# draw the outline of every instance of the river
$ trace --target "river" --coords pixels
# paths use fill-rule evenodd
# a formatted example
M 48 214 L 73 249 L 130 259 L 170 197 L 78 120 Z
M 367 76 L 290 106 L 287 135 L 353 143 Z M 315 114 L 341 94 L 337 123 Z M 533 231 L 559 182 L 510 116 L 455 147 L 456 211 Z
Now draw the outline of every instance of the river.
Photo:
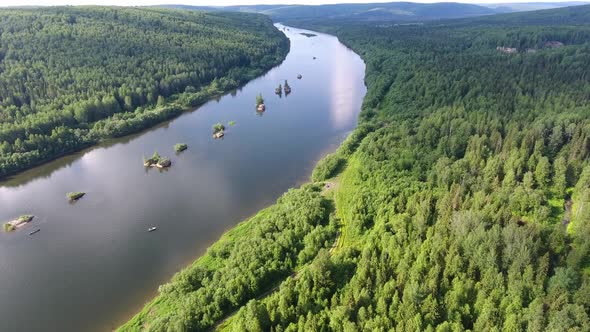
M 363 82 L 365 66 L 359 56 L 344 46 L 333 36 L 313 32 L 317 37 L 307 37 L 299 33 L 309 31 L 290 28 L 284 31 L 291 41 L 291 50 L 283 63 L 240 89 L 140 134 L 106 142 L 93 148 L 48 163 L 0 183 L 0 221 L 8 221 L 24 214 L 35 214 L 35 219 L 24 228 L 12 233 L 0 232 L 0 331 L 107 331 L 117 327 L 137 311 L 156 294 L 158 286 L 199 256 L 225 231 L 274 201 L 289 188 L 306 182 L 316 162 L 327 153 L 333 151 L 355 126 L 366 89 Z M 141 157 L 150 156 L 154 151 L 171 158 L 173 165 L 169 170 L 144 169 Z M 217 140 L 212 139 L 211 128 L 218 121 L 227 126 L 225 138 Z M 293 91 L 288 95 L 276 96 L 273 90 L 287 78 Z M 83 191 L 88 194 L 76 203 L 69 203 L 64 194 L 72 191 Z M 254 103 L 259 92 L 265 97 L 266 111 L 257 114 Z M 189 149 L 179 154 L 173 151 L 175 143 L 188 143 Z M 158 227 L 157 232 L 146 232 L 150 226 Z M 41 229 L 37 234 L 28 235 L 34 229 Z M 226 125 L 235 120 L 235 126 Z

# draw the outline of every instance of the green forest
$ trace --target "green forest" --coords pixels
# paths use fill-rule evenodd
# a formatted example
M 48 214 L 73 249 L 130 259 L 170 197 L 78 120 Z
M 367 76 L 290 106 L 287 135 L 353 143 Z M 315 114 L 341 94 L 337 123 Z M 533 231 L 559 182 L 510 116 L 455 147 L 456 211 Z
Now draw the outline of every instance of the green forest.
M 0 9 L 0 178 L 64 154 L 72 152 L 106 139 L 136 132 L 177 115 L 185 109 L 200 105 L 211 97 L 235 88 L 281 62 L 290 48 L 288 39 L 274 27 L 271 20 L 263 15 L 242 13 L 212 13 L 150 8 L 80 7 L 49 7 L 24 9 Z
M 233 331 L 590 331 L 590 124 L 590 6 L 572 10 L 559 10 L 407 26 L 330 26 L 322 22 L 308 27 L 332 33 L 361 56 L 367 64 L 366 81 L 368 89 L 358 127 L 335 152 L 320 162 L 312 174 L 312 183 L 288 193 L 275 204 L 226 234 L 207 254 L 160 289 L 160 295 L 120 330 L 173 331 L 194 331 L 212 328 Z

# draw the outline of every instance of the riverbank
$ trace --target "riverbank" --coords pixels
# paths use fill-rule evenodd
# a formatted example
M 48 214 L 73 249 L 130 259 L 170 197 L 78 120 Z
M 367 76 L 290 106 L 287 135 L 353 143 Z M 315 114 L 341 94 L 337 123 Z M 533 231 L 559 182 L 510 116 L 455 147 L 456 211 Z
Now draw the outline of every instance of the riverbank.
M 297 189 L 291 189 L 273 204 L 224 233 L 202 256 L 173 276 L 170 282 L 159 287 L 159 294 L 144 306 L 142 310 L 117 330 L 121 332 L 142 330 L 147 327 L 164 328 L 171 325 L 182 326 L 187 328 L 231 330 L 235 316 L 248 301 L 254 299 L 261 301 L 277 291 L 285 281 L 296 279 L 300 271 L 308 270 L 320 252 L 325 251 L 329 257 L 346 242 L 350 242 L 348 226 L 342 223 L 341 214 L 337 209 L 336 199 L 340 185 L 340 179 L 336 177 L 346 169 L 345 160 L 353 154 L 362 140 L 373 128 L 369 125 L 362 125 L 353 131 L 334 153 L 326 155 L 314 168 L 312 180 Z M 323 226 L 293 238 L 291 229 L 277 229 L 278 225 L 290 220 L 289 213 L 296 213 L 294 220 L 305 217 L 307 223 Z M 256 275 L 257 268 L 280 265 L 284 261 L 288 262 L 283 269 L 266 271 L 266 274 Z M 265 251 L 273 252 L 272 245 L 283 251 L 292 251 L 289 256 L 268 255 Z M 253 273 L 255 277 L 243 279 L 234 274 L 237 270 L 241 273 Z M 213 302 L 213 308 L 223 308 L 211 317 L 206 316 Z M 227 298 L 218 303 L 214 303 L 227 290 Z M 187 301 L 196 301 L 194 307 L 186 308 Z M 324 212 L 317 214 L 309 212 L 324 208 Z M 334 157 L 344 163 L 332 163 Z M 239 266 L 232 266 L 235 260 L 239 260 Z M 270 240 L 264 245 L 258 241 Z M 304 248 L 299 247 L 301 242 L 305 243 Z M 285 237 L 288 244 L 281 243 Z
M 53 62 L 55 66 L 64 66 L 60 70 L 75 75 L 84 70 L 84 79 L 68 78 L 72 82 L 86 81 L 90 72 L 98 77 L 90 93 L 87 85 L 69 84 L 66 88 L 58 85 L 66 80 L 51 81 L 53 73 L 60 71 L 38 68 L 50 85 L 55 85 L 52 98 L 47 99 L 40 92 L 23 90 L 22 101 L 4 105 L 10 109 L 5 118 L 0 133 L 0 181 L 51 161 L 96 145 L 109 139 L 125 136 L 143 131 L 238 88 L 280 64 L 288 53 L 290 45 L 285 35 L 277 30 L 269 19 L 261 15 L 235 15 L 226 18 L 224 14 L 205 14 L 195 17 L 182 11 L 161 10 L 159 19 L 174 17 L 171 27 L 184 19 L 191 30 L 206 19 L 211 34 L 197 38 L 188 33 L 174 35 L 186 46 L 178 49 L 168 44 L 167 29 L 157 29 L 148 44 L 163 49 L 152 54 L 146 50 L 138 52 L 151 61 L 144 61 L 145 73 L 137 77 L 135 61 L 141 61 L 137 55 L 121 58 L 106 56 L 98 63 L 94 62 L 102 50 L 119 43 L 136 34 L 129 33 L 111 40 L 112 36 L 99 42 L 108 44 L 92 53 L 88 49 L 97 46 L 78 35 L 88 29 L 112 25 L 117 26 L 123 22 L 103 13 L 127 16 L 133 23 L 152 25 L 141 20 L 156 14 L 145 8 L 123 8 L 115 14 L 113 8 L 93 7 L 83 8 L 73 7 L 61 10 L 85 17 L 84 24 L 78 21 L 76 33 L 72 32 L 72 38 L 82 45 L 69 61 Z M 235 31 L 231 35 L 252 32 L 232 48 L 227 46 L 238 40 L 224 38 L 224 44 L 207 51 L 205 59 L 197 57 L 217 41 L 214 31 Z M 36 17 L 39 21 L 47 18 L 27 14 L 35 14 L 35 8 L 3 12 L 9 18 Z M 28 31 L 29 44 L 46 42 L 34 28 Z M 61 43 L 48 45 L 49 53 L 62 54 Z M 28 82 L 35 74 L 21 79 L 33 91 L 37 81 Z M 26 52 L 15 57 L 24 59 L 32 55 L 15 46 L 12 52 Z M 62 15 L 54 12 L 54 8 L 48 8 L 44 14 L 48 17 Z M 110 68 L 115 62 L 119 71 L 114 78 Z M 121 28 L 133 29 L 135 24 L 123 24 Z M 76 88 L 85 92 L 70 96 Z M 77 61 L 76 56 L 87 56 L 84 61 Z M 158 61 L 163 53 L 168 53 L 164 60 Z M 153 63 L 161 63 L 152 69 Z M 3 99 L 12 101 L 12 96 Z M 44 24 L 55 24 L 50 20 Z
M 188 112 L 140 134 L 112 140 L 80 153 L 37 168 L 15 182 L 0 187 L 0 220 L 8 220 L 22 213 L 35 213 L 43 224 L 43 232 L 31 242 L 24 233 L 0 234 L 0 282 L 13 285 L 4 291 L 6 302 L 0 301 L 0 309 L 14 318 L 0 323 L 0 330 L 42 330 L 45 325 L 64 331 L 102 331 L 114 329 L 139 311 L 143 304 L 152 300 L 159 285 L 168 282 L 173 275 L 193 262 L 227 230 L 276 201 L 286 190 L 307 181 L 318 158 L 335 149 L 355 126 L 365 89 L 363 82 L 364 64 L 358 56 L 344 47 L 333 37 L 321 34 L 312 39 L 298 34 L 302 30 L 292 29 L 286 32 L 291 41 L 290 53 L 281 65 L 237 90 L 205 104 L 198 111 Z M 180 141 L 190 146 L 186 152 L 172 156 L 173 168 L 167 172 L 150 172 L 139 165 L 142 155 L 149 156 L 155 151 L 172 153 L 172 147 Z M 222 140 L 211 139 L 211 126 L 216 123 L 228 124 L 231 120 L 237 123 Z M 287 98 L 276 96 L 271 92 L 287 78 L 294 91 Z M 91 193 L 77 204 L 70 204 L 64 197 L 64 193 L 77 190 Z M 266 94 L 267 111 L 261 116 L 254 109 L 253 102 L 259 93 Z M 28 320 L 15 313 L 26 311 L 36 316 L 37 320 Z M 151 226 L 159 227 L 156 233 L 145 232 Z M 298 73 L 304 74 L 305 80 L 295 80 Z M 27 275 L 28 284 L 17 282 Z M 40 291 L 47 295 L 42 298 L 36 296 Z
M 188 329 L 206 329 L 211 327 L 221 319 L 248 301 L 270 290 L 275 283 L 290 275 L 297 269 L 313 259 L 321 248 L 330 249 L 337 232 L 337 226 L 334 219 L 330 217 L 333 204 L 321 194 L 322 186 L 315 184 L 307 184 L 298 189 L 291 189 L 272 206 L 259 212 L 256 216 L 241 223 L 226 233 L 200 257 L 197 261 L 174 276 L 170 282 L 160 287 L 158 296 L 144 307 L 142 311 L 119 329 L 119 331 L 134 331 L 147 327 L 157 330 L 164 329 L 168 326 L 182 326 Z
M 238 310 L 251 299 L 261 298 L 273 292 L 288 277 L 307 267 L 316 257 L 322 249 L 331 254 L 341 242 L 341 225 L 338 218 L 334 200 L 338 186 L 338 181 L 332 178 L 344 170 L 346 164 L 332 160 L 343 161 L 355 151 L 361 141 L 373 128 L 368 125 L 362 125 L 354 130 L 342 143 L 334 153 L 327 155 L 320 160 L 310 173 L 313 179 L 298 189 L 291 189 L 274 204 L 260 211 L 254 216 L 243 221 L 225 233 L 207 249 L 207 252 L 172 277 L 171 281 L 159 287 L 159 294 L 145 305 L 143 309 L 117 330 L 122 331 L 135 331 L 148 327 L 157 329 L 172 325 L 183 326 L 187 329 L 208 329 L 216 326 Z M 292 229 L 276 229 L 278 220 L 289 216 L 286 211 L 297 214 L 296 219 L 306 216 L 307 223 L 323 225 L 321 230 L 312 230 L 295 238 L 290 238 Z M 282 268 L 261 273 L 255 266 L 275 267 L 286 262 Z M 280 254 L 271 255 L 264 253 L 277 244 L 282 249 Z M 258 229 L 270 220 L 276 220 L 269 223 L 274 234 Z M 234 274 L 237 270 L 242 274 L 253 273 L 254 277 L 246 278 Z M 321 207 L 327 211 L 320 214 L 305 211 L 315 211 Z M 239 257 L 241 266 L 230 266 Z M 267 244 L 256 243 L 263 239 L 271 240 Z M 281 237 L 286 237 L 288 242 L 281 244 Z M 188 303 L 195 303 L 192 307 L 184 306 Z M 305 199 L 293 198 L 302 195 Z M 299 243 L 305 243 L 303 249 Z M 254 246 L 246 243 L 255 242 Z
M 436 25 L 420 27 L 343 27 L 339 35 L 357 50 L 367 62 L 367 83 L 369 88 L 356 134 L 364 126 L 373 126 L 353 153 L 343 158 L 340 151 L 326 159 L 313 173 L 317 177 L 338 175 L 341 181 L 335 197 L 336 213 L 343 223 L 339 250 L 333 255 L 319 254 L 297 278 L 286 278 L 277 293 L 249 302 L 223 326 L 230 330 L 306 330 L 455 330 L 516 329 L 535 326 L 542 330 L 587 329 L 588 323 L 587 289 L 590 282 L 587 241 L 589 213 L 572 213 L 573 221 L 560 216 L 581 198 L 588 207 L 590 171 L 587 154 L 571 154 L 584 149 L 587 139 L 588 115 L 585 108 L 559 102 L 563 99 L 584 101 L 574 80 L 555 80 L 564 72 L 573 72 L 579 78 L 588 76 L 571 62 L 562 62 L 549 69 L 538 67 L 556 56 L 555 50 L 513 62 L 488 47 L 499 35 L 525 44 L 546 36 L 538 26 L 549 24 L 546 19 L 535 27 L 533 15 L 523 22 L 532 26 L 517 27 L 508 24 L 443 27 Z M 531 91 L 550 86 L 555 95 L 526 94 L 526 103 L 519 91 Z M 577 133 L 575 138 L 561 140 L 564 113 L 571 132 Z M 537 79 L 525 83 L 509 74 L 519 70 Z M 545 138 L 554 130 L 558 131 L 558 146 Z M 448 94 L 464 88 L 462 80 L 470 82 L 467 94 Z M 588 27 L 570 27 L 572 36 L 586 32 Z M 577 53 L 580 63 L 589 57 L 583 52 Z M 545 108 L 548 102 L 559 105 L 557 110 Z M 576 280 L 568 287 L 555 285 Z M 573 232 L 569 222 L 579 225 Z M 490 85 L 491 75 L 498 80 Z M 576 319 L 563 319 L 566 314 Z M 433 45 L 445 45 L 444 50 Z
M 167 102 L 151 109 L 140 107 L 133 113 L 121 113 L 110 118 L 98 121 L 87 135 L 93 138 L 90 142 L 83 142 L 78 146 L 44 159 L 34 160 L 20 168 L 13 171 L 0 173 L 0 182 L 33 168 L 97 145 L 109 140 L 143 132 L 163 122 L 171 120 L 188 111 L 192 111 L 209 101 L 220 97 L 246 84 L 251 80 L 263 75 L 282 62 L 287 53 L 286 52 L 281 60 L 264 69 L 251 70 L 249 74 L 235 84 L 226 84 L 223 90 L 218 90 L 219 83 L 216 81 L 204 87 L 198 92 L 191 93 L 187 92 L 171 96 Z

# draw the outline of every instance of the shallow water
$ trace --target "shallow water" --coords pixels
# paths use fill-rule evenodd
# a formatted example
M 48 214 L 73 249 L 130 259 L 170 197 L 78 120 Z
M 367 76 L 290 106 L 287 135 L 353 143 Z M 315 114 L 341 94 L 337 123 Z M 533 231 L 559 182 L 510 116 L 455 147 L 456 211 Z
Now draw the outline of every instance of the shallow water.
M 290 28 L 285 32 L 291 40 L 291 51 L 283 63 L 241 89 L 143 133 L 108 142 L 86 151 L 59 159 L 0 183 L 0 221 L 8 221 L 22 214 L 32 214 L 36 216 L 31 224 L 14 233 L 0 235 L 0 331 L 103 331 L 115 328 L 135 313 L 156 294 L 158 286 L 200 255 L 225 231 L 275 200 L 286 190 L 307 180 L 315 163 L 325 154 L 334 150 L 355 126 L 362 101 L 366 91 L 363 81 L 365 66 L 361 59 L 332 36 L 321 34 L 310 38 L 299 34 L 302 30 Z M 161 155 L 170 157 L 174 165 L 168 170 L 144 169 L 141 159 L 157 150 Z M 220 140 L 211 139 L 211 127 L 218 121 L 227 125 L 226 136 Z M 287 78 L 293 92 L 281 98 L 273 90 Z M 267 107 L 264 113 L 255 112 L 255 96 L 262 92 Z M 72 205 L 64 195 L 71 191 L 83 191 L 88 194 Z M 179 154 L 174 153 L 173 144 L 186 142 L 190 149 Z M 158 231 L 147 233 L 150 226 L 158 226 Z M 29 236 L 29 232 L 41 228 L 39 233 Z M 226 124 L 232 120 L 237 124 L 231 127 Z

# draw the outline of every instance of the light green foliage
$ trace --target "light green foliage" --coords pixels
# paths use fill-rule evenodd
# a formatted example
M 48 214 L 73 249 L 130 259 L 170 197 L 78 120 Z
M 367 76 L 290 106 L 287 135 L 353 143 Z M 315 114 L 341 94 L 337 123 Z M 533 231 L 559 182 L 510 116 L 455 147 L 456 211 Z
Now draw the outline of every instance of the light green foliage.
M 216 124 L 212 126 L 212 129 L 213 133 L 217 133 L 218 132 L 223 131 L 225 130 L 225 126 L 221 123 L 216 123 Z
M 83 192 L 70 192 L 66 194 L 66 196 L 70 201 L 74 201 L 79 199 L 83 197 L 86 194 Z
M 333 154 L 329 154 L 321 160 L 318 163 L 314 169 L 312 175 L 312 181 L 322 181 L 330 178 L 334 176 L 343 168 L 346 160 L 335 153 Z
M 330 241 L 318 242 L 309 238 L 334 239 L 335 229 L 329 222 L 330 204 L 320 193 L 320 188 L 310 185 L 285 193 L 274 205 L 241 224 L 226 234 L 200 259 L 191 266 L 175 275 L 171 282 L 160 287 L 160 295 L 140 313 L 119 330 L 124 331 L 135 331 L 143 326 L 149 326 L 148 331 L 159 331 L 174 327 L 182 327 L 181 330 L 205 330 L 227 314 L 271 288 L 274 284 L 290 275 L 296 267 L 307 262 L 316 255 L 319 250 L 330 245 Z M 261 306 L 248 308 L 252 315 L 261 318 L 265 316 Z M 266 323 L 262 320 L 258 320 L 249 325 L 253 329 L 261 328 L 265 331 Z M 310 252 L 306 259 L 298 260 L 301 252 Z

